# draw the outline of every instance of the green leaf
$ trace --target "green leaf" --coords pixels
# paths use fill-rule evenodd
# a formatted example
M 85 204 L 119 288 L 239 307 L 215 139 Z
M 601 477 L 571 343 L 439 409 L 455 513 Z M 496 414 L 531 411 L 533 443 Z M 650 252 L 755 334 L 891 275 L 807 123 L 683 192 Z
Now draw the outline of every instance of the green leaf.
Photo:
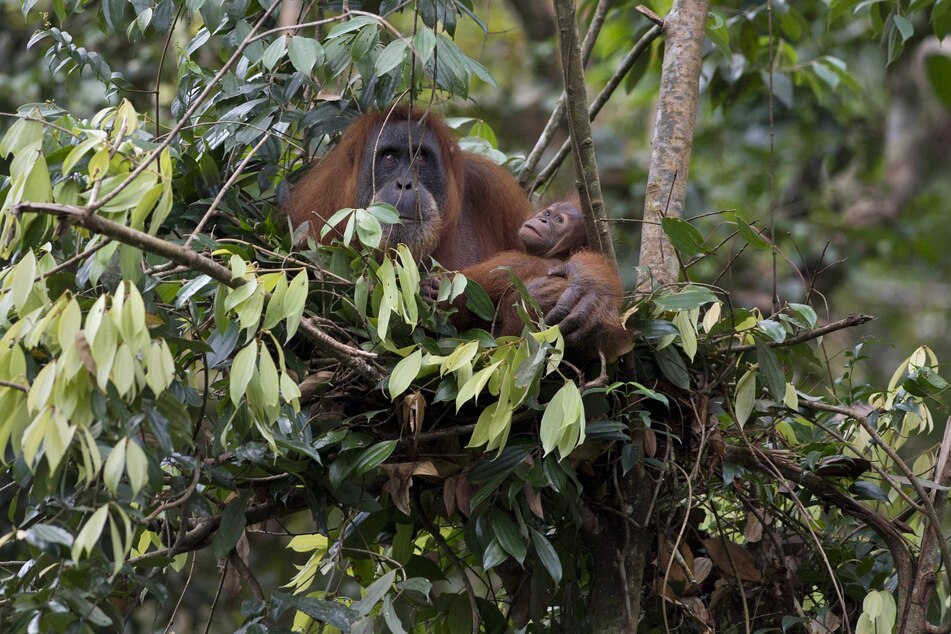
M 524 560 L 527 553 L 527 545 L 516 524 L 506 513 L 495 509 L 490 516 L 490 520 L 493 531 L 501 547 L 521 564 Z
M 914 35 L 914 27 L 910 21 L 903 16 L 897 14 L 893 16 L 894 22 L 902 38 L 902 42 L 907 42 L 908 39 Z
M 389 378 L 388 387 L 391 399 L 395 399 L 406 391 L 406 390 L 417 376 L 420 370 L 422 362 L 422 350 L 417 348 L 414 352 L 401 360 L 394 368 Z
M 378 76 L 382 76 L 400 65 L 405 57 L 405 53 L 408 47 L 406 40 L 398 39 L 389 43 L 377 57 L 375 65 L 375 72 Z
M 356 475 L 361 475 L 368 472 L 382 464 L 392 453 L 395 449 L 397 441 L 393 440 L 378 443 L 363 451 L 353 468 Z
M 302 612 L 316 621 L 330 625 L 339 629 L 344 632 L 350 632 L 353 624 L 361 617 L 357 612 L 341 603 L 302 596 L 297 596 L 275 591 L 271 593 L 273 617 L 277 619 L 288 610 L 296 610 Z
M 501 360 L 473 374 L 459 389 L 455 399 L 456 405 L 456 413 L 468 401 L 478 396 L 501 363 Z
M 740 235 L 749 245 L 758 250 L 767 250 L 771 248 L 769 242 L 765 239 L 748 223 L 742 218 L 735 214 L 730 214 L 735 224 Z M 839 75 L 835 75 L 837 79 Z
M 951 110 L 951 57 L 944 54 L 933 54 L 925 57 L 925 65 L 928 78 L 933 90 L 939 99 L 947 109 Z M 947 4 L 951 7 L 951 0 Z
M 748 370 L 739 380 L 736 387 L 734 402 L 734 406 L 738 424 L 742 429 L 752 413 L 756 391 L 756 381 L 755 374 L 752 370 Z
M 384 603 L 381 611 L 385 622 L 392 634 L 407 634 L 407 631 L 404 627 L 393 605 L 391 595 L 387 594 L 384 598 Z
M 296 332 L 302 318 L 307 297 L 308 285 L 308 279 L 306 271 L 302 270 L 294 277 L 289 286 L 284 299 L 284 314 L 286 321 L 287 336 L 285 341 L 290 341 Z
M 125 467 L 126 455 L 126 446 L 128 442 L 128 438 L 121 438 L 113 448 L 108 457 L 103 468 L 103 480 L 110 492 L 115 495 Z
M 938 0 L 931 9 L 931 23 L 935 34 L 939 40 L 943 40 L 944 38 L 951 29 L 951 0 Z
M 694 256 L 709 253 L 710 249 L 706 244 L 700 231 L 690 223 L 680 218 L 662 218 L 661 223 L 664 231 L 674 248 L 679 252 L 687 256 Z
M 759 339 L 755 339 L 755 343 L 758 363 L 761 370 L 765 376 L 767 381 L 767 386 L 770 393 L 776 401 L 782 402 L 786 395 L 786 382 L 784 372 L 779 362 L 775 353 L 766 343 Z
M 495 314 L 495 308 L 490 298 L 483 288 L 477 283 L 470 279 L 465 284 L 465 294 L 469 310 L 481 319 L 491 322 L 494 318 Z M 453 281 L 453 289 L 455 290 L 456 279 L 462 276 L 457 275 Z
M 108 516 L 108 503 L 97 509 L 85 524 L 77 536 L 73 543 L 71 554 L 73 560 L 77 560 L 85 554 L 91 552 L 96 547 Z
M 689 389 L 690 385 L 690 376 L 683 360 L 675 347 L 669 346 L 654 352 L 654 356 L 660 368 L 663 375 L 675 385 L 683 389 Z
M 562 577 L 562 566 L 558 555 L 547 538 L 535 529 L 529 529 L 535 552 L 541 562 L 557 586 L 560 582 Z
M 26 254 L 24 255 L 14 269 L 12 280 L 12 299 L 15 307 L 19 311 L 23 308 L 30 296 L 34 288 L 34 279 L 36 272 L 36 260 L 32 250 L 27 250 Z
M 688 285 L 678 292 L 661 295 L 655 298 L 654 302 L 657 307 L 663 310 L 678 311 L 690 310 L 701 306 L 706 303 L 716 302 L 718 297 L 709 289 L 704 287 L 692 285 Z
M 247 523 L 245 513 L 247 502 L 247 494 L 233 498 L 228 504 L 222 514 L 219 528 L 214 537 L 212 546 L 215 559 L 224 560 L 234 548 L 245 529 Z
M 278 372 L 272 357 L 266 346 L 261 345 L 258 366 L 258 372 L 260 388 L 264 398 L 264 404 L 271 407 L 276 406 L 279 402 L 280 393 Z
M 288 55 L 291 62 L 295 69 L 305 75 L 310 75 L 314 67 L 322 64 L 324 59 L 324 52 L 322 47 L 318 41 L 314 39 L 298 36 L 293 36 L 288 44 Z
M 673 323 L 680 333 L 681 341 L 684 352 L 692 363 L 697 351 L 697 333 L 693 323 L 687 311 L 680 311 L 674 318 Z
M 434 32 L 429 27 L 422 27 L 413 38 L 413 46 L 420 64 L 425 65 L 431 58 L 436 45 L 436 40 Z
M 471 363 L 479 349 L 479 341 L 473 340 L 459 346 L 446 358 L 442 365 L 442 374 L 451 373 Z
M 541 421 L 539 433 L 545 455 L 551 452 L 556 446 L 560 448 L 563 440 L 566 436 L 572 433 L 571 427 L 583 423 L 584 410 L 580 395 L 576 386 L 573 381 L 567 381 L 556 393 L 546 407 Z M 566 452 L 561 452 L 563 458 Z
M 248 385 L 254 374 L 258 343 L 254 340 L 235 355 L 232 365 L 230 377 L 230 397 L 232 402 L 235 406 L 239 405 L 245 394 Z
M 144 451 L 134 440 L 128 439 L 126 446 L 125 467 L 130 479 L 133 495 L 137 495 L 142 488 L 148 481 L 148 460 Z
M 262 58 L 263 65 L 271 72 L 277 63 L 285 54 L 287 47 L 287 39 L 284 35 L 280 35 L 267 48 Z

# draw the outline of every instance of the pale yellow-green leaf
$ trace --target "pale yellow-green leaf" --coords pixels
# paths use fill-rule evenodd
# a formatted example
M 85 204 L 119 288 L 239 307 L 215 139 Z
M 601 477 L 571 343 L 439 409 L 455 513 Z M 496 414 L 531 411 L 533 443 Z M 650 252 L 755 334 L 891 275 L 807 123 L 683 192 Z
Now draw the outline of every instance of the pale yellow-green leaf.
M 480 415 L 469 442 L 466 446 L 469 448 L 479 447 L 486 444 L 489 439 L 489 430 L 494 416 L 500 404 L 496 402 L 487 406 Z
M 572 427 L 579 424 L 578 417 L 583 415 L 583 408 L 577 386 L 571 381 L 567 381 L 556 393 L 546 407 L 541 422 L 539 433 L 545 455 L 546 455 L 559 446 L 565 433 Z M 577 430 L 573 434 L 577 437 Z
M 132 211 L 130 219 L 130 227 L 140 230 L 144 229 L 145 220 L 156 205 L 164 189 L 163 185 L 157 184 L 141 195 Z
M 225 300 L 224 304 L 225 310 L 233 310 L 238 306 L 248 300 L 257 290 L 258 284 L 256 279 L 252 279 L 236 288 L 230 289 Z
M 47 407 L 40 411 L 30 424 L 24 431 L 21 441 L 21 449 L 24 461 L 32 470 L 35 458 L 40 446 L 46 435 L 51 421 L 51 408 Z
M 99 131 L 86 131 L 88 138 L 74 146 L 64 160 L 62 166 L 62 173 L 65 175 L 69 174 L 82 157 L 97 145 L 103 142 L 103 137 L 95 134 L 90 133 Z
M 495 370 L 500 366 L 501 361 L 497 361 L 489 366 L 477 372 L 467 381 L 462 386 L 458 391 L 456 399 L 456 413 L 467 402 L 475 398 L 476 400 Z
M 756 390 L 756 381 L 755 374 L 752 370 L 748 370 L 739 380 L 737 383 L 734 400 L 734 406 L 737 422 L 741 428 L 745 425 L 753 409 Z
M 234 253 L 230 258 L 229 263 L 233 278 L 241 278 L 247 273 L 247 264 L 244 259 Z
M 112 576 L 117 575 L 122 566 L 124 557 L 124 546 L 117 526 L 113 517 L 109 514 L 108 518 L 109 522 L 110 535 L 114 559 Z
M 170 181 L 162 183 L 162 192 L 158 203 L 152 213 L 148 233 L 155 235 L 160 228 L 162 224 L 168 216 L 171 211 L 173 203 L 172 189 Z
M 138 116 L 131 102 L 127 99 L 123 98 L 116 110 L 115 121 L 113 129 L 113 138 L 116 139 L 121 128 L 122 129 L 124 138 L 132 135 L 138 127 Z
M 381 340 L 385 340 L 387 335 L 389 321 L 392 314 L 392 310 L 386 303 L 381 302 L 377 319 L 376 327 L 378 336 Z
M 108 489 L 115 495 L 125 467 L 127 438 L 121 438 L 113 448 L 106 460 L 103 469 L 103 480 Z
M 715 302 L 707 311 L 704 316 L 702 324 L 705 333 L 709 333 L 719 320 L 721 315 L 722 307 L 722 302 Z
M 284 305 L 285 296 L 288 289 L 288 283 L 283 273 L 279 273 L 275 284 L 271 292 L 271 296 L 268 301 L 262 328 L 269 330 L 275 326 L 284 316 L 285 312 Z
M 882 631 L 887 632 L 892 632 L 896 623 L 897 612 L 897 608 L 895 600 L 892 594 L 887 591 L 883 590 L 878 592 L 882 603 L 881 611 L 877 621 L 882 627 Z
M 287 337 L 285 341 L 290 341 L 296 332 L 302 319 L 307 296 L 308 284 L 308 279 L 306 271 L 301 271 L 294 278 L 289 285 L 284 298 L 284 316 L 286 320 Z
M 145 453 L 141 447 L 133 440 L 129 439 L 126 445 L 125 467 L 128 474 L 133 495 L 137 495 L 142 488 L 148 481 L 148 461 Z
M 798 409 L 798 395 L 794 385 L 790 383 L 786 383 L 785 393 L 783 401 L 787 408 L 794 410 Z
M 680 333 L 682 347 L 685 353 L 692 363 L 697 351 L 697 334 L 694 326 L 687 311 L 682 311 L 677 313 L 673 320 L 674 325 Z
M 108 516 L 108 504 L 105 504 L 95 511 L 83 527 L 74 540 L 71 554 L 74 561 L 79 560 L 83 555 L 92 551 L 99 540 Z
M 94 303 L 87 314 L 85 323 L 84 334 L 86 339 L 91 346 L 94 343 L 104 316 L 106 308 L 106 295 L 101 295 Z
M 294 402 L 301 397 L 301 393 L 299 387 L 289 374 L 283 371 L 280 375 L 280 385 L 281 395 L 285 402 Z
M 27 406 L 31 412 L 35 412 L 46 406 L 52 393 L 56 377 L 57 361 L 53 360 L 40 370 L 30 388 L 27 399 Z
M 467 283 L 467 279 L 462 273 L 456 273 L 453 277 L 450 291 L 448 299 L 449 303 L 453 301 L 464 293 Z
M 72 440 L 76 427 L 69 424 L 65 417 L 57 411 L 54 411 L 51 417 L 50 424 L 47 429 L 44 442 L 45 454 L 51 473 L 55 473 L 57 468 L 67 451 Z
M 120 396 L 124 396 L 128 394 L 133 385 L 135 377 L 134 360 L 131 350 L 127 344 L 123 343 L 119 347 L 116 353 L 110 375 L 112 382 L 115 386 Z
M 146 361 L 147 365 L 146 383 L 155 395 L 158 396 L 163 392 L 169 383 L 169 379 L 166 375 L 163 363 L 163 352 L 162 347 L 159 341 L 153 341 L 150 345 Z
M 404 313 L 407 323 L 414 325 L 418 322 L 418 308 L 416 298 L 420 280 L 418 266 L 409 251 L 405 244 L 399 244 L 397 248 L 399 263 L 397 270 L 403 299 Z
M 40 121 L 23 118 L 17 118 L 0 141 L 0 157 L 6 157 L 12 152 L 20 152 L 25 148 L 42 141 L 43 137 L 43 125 Z M 34 109 L 29 115 L 41 119 L 39 111 Z
M 238 405 L 244 395 L 248 385 L 254 373 L 255 365 L 255 358 L 257 354 L 258 341 L 253 341 L 238 352 L 234 359 L 231 370 L 230 381 L 230 397 L 234 405 Z
M 246 328 L 255 329 L 260 319 L 264 305 L 264 298 L 265 296 L 263 288 L 258 287 L 252 296 L 237 307 L 236 312 L 241 328 Z
M 74 345 L 76 335 L 81 326 L 81 311 L 78 303 L 75 297 L 71 297 L 60 316 L 57 326 L 57 340 L 61 349 L 64 350 Z
M 143 299 L 136 285 L 128 281 L 129 288 L 127 304 L 124 310 L 123 319 L 123 336 L 130 342 L 134 341 L 137 337 L 146 330 L 146 311 Z
M 422 359 L 422 351 L 418 349 L 400 361 L 395 367 L 389 379 L 388 387 L 391 399 L 395 399 L 405 391 L 416 377 L 421 367 Z
M 486 445 L 486 451 L 498 450 L 501 451 L 507 442 L 511 428 L 511 421 L 513 410 L 512 404 L 506 399 L 499 401 L 498 406 L 494 412 L 489 424 L 488 431 L 488 441 Z
M 141 199 L 157 184 L 157 176 L 154 172 L 146 171 L 136 177 L 108 202 L 100 208 L 100 212 L 111 213 L 136 209 Z M 103 195 L 109 194 L 112 190 L 117 190 L 124 182 L 128 175 L 123 173 L 105 178 L 101 190 Z
M 377 271 L 377 276 L 382 289 L 382 303 L 395 312 L 399 310 L 399 304 L 395 270 L 392 261 L 389 257 L 385 257 Z
M 882 608 L 882 599 L 878 591 L 871 591 L 866 596 L 863 602 L 863 610 L 870 618 L 874 620 L 881 614 Z
M 454 372 L 465 366 L 469 366 L 471 371 L 471 363 L 478 351 L 479 347 L 478 341 L 474 340 L 459 346 L 450 354 L 442 365 L 441 374 Z
M 88 470 L 86 475 L 88 484 L 98 473 L 103 465 L 102 457 L 97 444 L 89 428 L 83 427 L 81 436 L 82 444 L 85 450 L 84 455 L 88 456 Z
M 36 260 L 32 250 L 27 250 L 25 254 L 16 266 L 13 271 L 11 292 L 14 305 L 19 312 L 27 302 L 34 287 L 34 279 L 36 271 Z
M 96 181 L 103 177 L 108 171 L 110 159 L 110 151 L 106 146 L 95 153 L 88 163 L 88 173 L 91 181 Z
M 259 364 L 259 378 L 261 389 L 263 393 L 265 406 L 274 406 L 278 404 L 280 395 L 278 372 L 270 353 L 266 346 L 261 345 L 260 349 Z
M 112 368 L 118 348 L 118 332 L 110 319 L 103 319 L 98 330 L 95 341 L 92 346 L 92 356 L 95 362 L 97 384 L 101 390 L 105 390 Z

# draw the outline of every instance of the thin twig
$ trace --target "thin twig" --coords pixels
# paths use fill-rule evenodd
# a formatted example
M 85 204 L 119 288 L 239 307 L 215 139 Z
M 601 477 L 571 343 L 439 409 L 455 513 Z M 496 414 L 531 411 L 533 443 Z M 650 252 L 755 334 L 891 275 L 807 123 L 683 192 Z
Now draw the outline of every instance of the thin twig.
M 599 253 L 616 268 L 617 262 L 601 189 L 590 123 L 590 117 L 576 21 L 574 0 L 554 0 L 555 9 L 558 25 L 563 74 L 567 98 L 566 109 L 570 138 L 575 154 L 576 177 L 581 206 L 585 216 L 589 247 Z
M 765 344 L 772 348 L 786 347 L 816 339 L 832 332 L 861 325 L 871 321 L 875 317 L 865 314 L 853 314 L 843 319 L 816 329 L 802 332 L 781 342 L 770 341 Z M 725 348 L 719 352 L 739 353 L 756 349 L 756 344 L 744 344 Z
M 229 557 L 229 562 L 235 569 L 248 586 L 255 598 L 261 602 L 265 602 L 266 598 L 260 584 L 253 573 L 238 554 L 236 550 L 232 550 Z
M 567 95 L 562 91 L 550 117 L 518 175 L 518 183 L 524 187 L 528 182 L 529 177 L 534 171 L 544 152 L 550 144 L 553 137 L 564 118 Z M 597 39 L 611 4 L 612 0 L 600 0 L 596 8 L 582 44 L 582 65 L 587 66 Z
M 183 244 L 183 247 L 187 248 L 204 227 L 217 210 L 218 206 L 257 152 L 269 139 L 271 135 L 269 130 L 249 152 L 219 191 L 209 208 Z
M 647 48 L 662 32 L 662 27 L 654 26 L 645 33 L 622 60 L 615 71 L 589 107 L 589 118 L 593 122 L 601 110 L 611 97 L 624 78 Z M 534 192 L 547 183 L 560 167 L 571 150 L 570 140 L 565 140 L 558 152 L 539 173 L 531 187 L 530 192 Z

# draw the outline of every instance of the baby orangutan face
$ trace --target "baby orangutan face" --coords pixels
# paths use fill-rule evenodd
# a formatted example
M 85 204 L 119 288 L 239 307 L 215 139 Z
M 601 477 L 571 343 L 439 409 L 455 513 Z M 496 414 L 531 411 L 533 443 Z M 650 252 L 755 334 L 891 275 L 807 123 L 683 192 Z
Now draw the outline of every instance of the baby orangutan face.
M 518 236 L 528 254 L 548 258 L 562 258 L 576 250 L 587 246 L 587 238 L 584 218 L 579 207 L 572 202 L 556 202 L 535 214 L 524 223 L 519 231 Z

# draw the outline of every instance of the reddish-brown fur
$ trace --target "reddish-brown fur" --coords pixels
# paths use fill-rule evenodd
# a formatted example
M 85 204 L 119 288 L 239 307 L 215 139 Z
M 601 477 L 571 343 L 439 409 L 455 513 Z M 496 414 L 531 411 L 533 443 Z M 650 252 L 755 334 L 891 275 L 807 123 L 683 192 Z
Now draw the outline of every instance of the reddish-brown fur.
M 407 108 L 397 108 L 388 113 L 372 113 L 363 115 L 345 131 L 338 143 L 301 180 L 293 189 L 283 207 L 295 226 L 309 221 L 311 233 L 317 237 L 323 223 L 339 209 L 357 206 L 357 170 L 364 151 L 374 142 L 372 131 L 386 121 L 424 121 L 429 130 L 438 138 L 446 171 L 449 203 L 442 211 L 442 227 L 438 245 L 430 255 L 448 269 L 460 269 L 480 262 L 503 250 L 516 248 L 518 243 L 516 236 L 520 225 L 532 212 L 527 196 L 505 169 L 482 157 L 461 151 L 451 131 L 440 118 L 433 114 Z
M 550 315 L 572 284 L 583 287 L 602 300 L 601 305 L 589 311 L 575 311 L 560 323 L 572 348 L 585 357 L 595 357 L 599 349 L 611 361 L 631 348 L 631 335 L 621 326 L 619 317 L 623 299 L 623 285 L 615 268 L 600 254 L 589 250 L 586 236 L 567 246 L 571 254 L 561 259 L 524 253 L 525 245 L 520 245 L 520 250 L 505 251 L 485 261 L 462 270 L 467 277 L 479 283 L 498 307 L 493 331 L 498 335 L 518 335 L 522 330 L 524 325 L 515 308 L 515 303 L 521 300 L 511 280 L 509 270 L 525 284 L 530 296 L 537 301 L 543 315 Z M 577 214 L 581 213 L 576 200 L 563 201 L 575 207 Z M 462 319 L 471 322 L 472 317 L 463 311 Z

